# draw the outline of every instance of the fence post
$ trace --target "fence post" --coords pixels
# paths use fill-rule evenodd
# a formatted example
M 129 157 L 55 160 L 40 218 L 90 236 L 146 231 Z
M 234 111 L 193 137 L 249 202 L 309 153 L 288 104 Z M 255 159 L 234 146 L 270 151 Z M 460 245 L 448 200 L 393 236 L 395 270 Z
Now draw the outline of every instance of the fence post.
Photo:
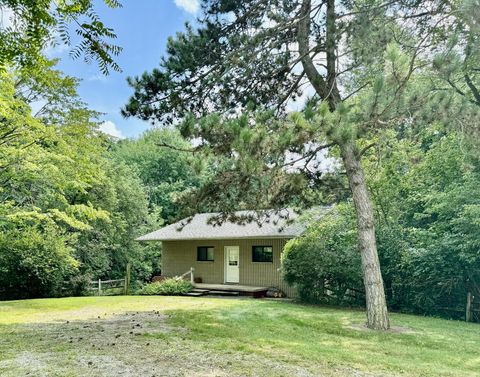
M 98 279 L 98 296 L 101 296 L 102 289 L 101 286 L 101 279 Z
M 472 318 L 472 296 L 471 292 L 468 292 L 467 294 L 466 313 L 466 322 L 471 322 Z
M 128 262 L 126 268 L 125 281 L 124 294 L 127 295 L 128 295 L 130 290 L 131 276 L 131 264 L 132 263 Z

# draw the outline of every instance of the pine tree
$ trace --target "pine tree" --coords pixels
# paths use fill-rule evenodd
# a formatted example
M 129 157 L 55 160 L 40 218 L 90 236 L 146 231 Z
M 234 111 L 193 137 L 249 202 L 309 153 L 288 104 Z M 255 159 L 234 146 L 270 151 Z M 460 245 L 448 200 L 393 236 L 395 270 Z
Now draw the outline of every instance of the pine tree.
M 345 169 L 357 215 L 358 238 L 361 255 L 367 306 L 367 326 L 376 329 L 389 329 L 389 323 L 382 279 L 376 247 L 374 215 L 361 162 L 362 153 L 370 146 L 362 144 L 362 137 L 390 124 L 405 106 L 404 93 L 425 49 L 432 41 L 431 26 L 450 8 L 447 2 L 394 1 L 390 2 L 372 1 L 253 0 L 249 1 L 211 0 L 203 2 L 203 13 L 197 30 L 188 25 L 186 31 L 169 40 L 166 55 L 159 68 L 128 81 L 135 91 L 122 113 L 126 116 L 134 116 L 154 122 L 187 119 L 182 125 L 183 135 L 202 138 L 204 147 L 228 160 L 227 167 L 217 181 L 224 181 L 204 192 L 203 199 L 262 203 L 261 193 L 265 193 L 263 201 L 279 206 L 287 195 L 299 190 L 300 185 L 307 187 L 311 174 L 308 164 L 327 148 L 337 147 Z M 303 118 L 298 116 L 283 118 L 288 103 L 310 91 L 314 93 Z M 299 154 L 304 175 L 285 174 L 284 156 L 287 152 Z M 261 115 L 251 118 L 247 115 L 231 120 L 240 109 L 270 109 L 269 116 Z M 218 114 L 203 121 L 199 119 L 212 111 Z M 237 189 L 228 189 L 226 182 L 238 183 Z M 250 201 L 244 197 L 256 189 L 257 193 Z

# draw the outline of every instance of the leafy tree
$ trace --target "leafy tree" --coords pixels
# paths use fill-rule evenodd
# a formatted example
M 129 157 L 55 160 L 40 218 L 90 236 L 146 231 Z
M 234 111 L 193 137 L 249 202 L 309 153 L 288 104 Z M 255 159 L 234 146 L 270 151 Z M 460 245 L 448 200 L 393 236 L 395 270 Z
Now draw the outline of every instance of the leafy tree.
M 89 190 L 89 200 L 95 205 L 110 213 L 108 218 L 100 218 L 90 223 L 90 228 L 80 234 L 74 252 L 76 259 L 80 262 L 79 269 L 81 273 L 96 278 L 120 278 L 124 277 L 127 263 L 132 263 L 132 280 L 145 281 L 149 279 L 160 270 L 161 248 L 156 244 L 146 244 L 135 241 L 137 237 L 158 226 L 148 208 L 148 201 L 145 188 L 135 172 L 127 165 L 114 160 L 111 155 L 106 155 L 111 161 L 104 159 L 105 178 Z
M 63 123 L 63 118 L 69 114 L 69 110 L 82 109 L 87 110 L 86 106 L 79 97 L 77 91 L 79 80 L 73 77 L 64 74 L 55 67 L 59 59 L 50 60 L 42 59 L 35 66 L 28 69 L 16 71 L 14 82 L 16 96 L 20 98 L 35 109 L 33 116 L 38 119 L 41 119 L 43 123 L 51 125 Z M 97 115 L 94 111 L 88 110 L 93 117 Z
M 62 295 L 65 281 L 78 274 L 78 263 L 72 256 L 72 249 L 70 245 L 71 237 L 67 234 L 53 221 L 49 217 L 33 211 L 13 214 L 8 214 L 8 222 L 3 218 L 0 235 L 0 298 L 4 299 L 55 296 Z M 6 210 L 1 207 L 2 212 Z
M 478 236 L 479 202 L 476 188 L 480 184 L 479 163 L 474 141 L 470 141 L 459 131 L 452 131 L 449 127 L 434 125 L 401 140 L 391 140 L 390 149 L 381 154 L 381 164 L 376 154 L 369 154 L 366 165 L 374 201 L 378 210 L 379 248 L 390 304 L 397 309 L 426 314 L 439 314 L 457 318 L 463 314 L 467 291 L 478 295 L 480 284 L 478 273 L 480 262 L 478 251 L 480 240 Z
M 105 214 L 92 207 L 82 195 L 87 187 L 101 177 L 102 172 L 97 161 L 100 157 L 102 140 L 94 136 L 97 125 L 90 120 L 91 113 L 83 109 L 79 109 L 67 115 L 65 123 L 56 127 L 49 127 L 31 115 L 30 106 L 17 97 L 12 78 L 3 73 L 0 83 L 2 90 L 2 98 L 0 111 L 3 140 L 0 156 L 2 187 L 0 194 L 2 202 L 13 202 L 18 207 L 28 207 L 35 210 L 50 211 L 51 216 L 74 227 L 84 228 L 82 221 Z
M 34 69 L 37 63 L 44 60 L 42 50 L 50 44 L 64 43 L 68 46 L 72 45 L 70 28 L 72 24 L 79 41 L 70 51 L 70 55 L 75 58 L 82 57 L 88 63 L 95 59 L 104 74 L 108 74 L 110 69 L 120 72 L 120 68 L 114 59 L 122 50 L 119 46 L 113 44 L 109 41 L 117 37 L 111 28 L 106 27 L 95 12 L 92 0 L 58 1 L 53 2 L 46 0 L 0 0 L 0 10 L 8 21 L 7 25 L 0 25 L 0 70 L 12 65 L 28 69 Z M 103 0 L 109 8 L 117 8 L 121 6 L 120 2 L 116 0 Z
M 0 191 L 0 261 L 2 265 L 0 285 L 0 295 L 6 298 L 48 296 L 70 293 L 64 287 L 80 294 L 82 286 L 90 277 L 123 276 L 127 262 L 132 262 L 134 279 L 147 280 L 158 269 L 160 249 L 133 241 L 154 224 L 149 212 L 145 188 L 133 171 L 107 153 L 112 142 L 98 130 L 97 114 L 87 109 L 76 94 L 76 82 L 56 71 L 48 64 L 44 73 L 36 71 L 29 77 L 22 72 L 18 74 L 5 72 L 0 75 L 0 179 L 2 183 Z M 40 113 L 32 114 L 30 100 L 42 106 Z
M 430 26 L 451 10 L 450 3 L 442 1 L 422 2 L 415 1 L 367 2 L 294 0 L 286 2 L 281 0 L 257 0 L 246 2 L 222 0 L 203 1 L 204 12 L 197 30 L 188 26 L 186 31 L 169 40 L 166 57 L 162 60 L 158 69 L 128 80 L 135 92 L 124 110 L 124 115 L 155 121 L 172 121 L 193 114 L 183 132 L 185 136 L 200 137 L 206 149 L 224 155 L 219 168 L 227 169 L 254 149 L 259 154 L 273 132 L 284 133 L 290 126 L 283 127 L 274 121 L 258 122 L 254 119 L 239 118 L 231 127 L 234 132 L 222 133 L 225 127 L 229 128 L 232 114 L 249 107 L 270 109 L 280 115 L 290 100 L 300 97 L 307 86 L 312 89 L 314 95 L 306 111 L 307 119 L 314 119 L 309 125 L 291 127 L 295 134 L 288 134 L 275 152 L 269 147 L 257 167 L 249 157 L 243 171 L 247 174 L 227 182 L 249 182 L 253 174 L 261 174 L 251 186 L 254 190 L 258 181 L 263 182 L 257 191 L 257 209 L 272 198 L 276 199 L 317 175 L 308 172 L 308 165 L 323 149 L 336 145 L 345 169 L 357 215 L 358 238 L 362 259 L 367 309 L 367 323 L 370 328 L 387 329 L 389 324 L 375 240 L 374 213 L 361 163 L 365 148 L 364 137 L 371 139 L 377 130 L 391 125 L 390 121 L 406 116 L 408 108 L 418 108 L 420 104 L 409 91 L 408 83 L 415 71 L 425 63 L 420 59 L 435 37 Z M 275 162 L 289 153 L 296 153 L 303 166 L 304 176 L 283 174 Z M 222 202 L 243 202 L 246 192 L 229 188 Z M 195 119 L 213 111 L 222 113 L 221 122 L 218 117 L 195 125 Z M 239 169 L 231 169 L 229 176 L 239 173 Z M 215 189 L 222 191 L 227 185 L 223 184 Z M 274 163 L 268 163 L 272 154 Z M 208 192 L 214 192 L 213 184 Z
M 0 79 L 0 117 L 1 121 L 0 172 L 1 187 L 0 194 L 0 224 L 2 236 L 0 250 L 3 269 L 0 292 L 11 297 L 18 297 L 59 294 L 63 282 L 75 272 L 78 265 L 71 255 L 75 239 L 75 234 L 89 228 L 89 222 L 98 218 L 105 218 L 109 215 L 100 208 L 92 206 L 86 195 L 87 189 L 99 179 L 102 173 L 98 162 L 100 141 L 94 136 L 95 124 L 89 121 L 89 113 L 81 109 L 69 115 L 66 123 L 56 127 L 48 126 L 32 116 L 30 106 L 16 94 L 13 78 L 4 72 Z
M 114 159 L 126 164 L 137 173 L 147 191 L 148 198 L 152 211 L 158 211 L 159 219 L 169 222 L 179 217 L 181 209 L 178 203 L 184 192 L 196 187 L 200 184 L 207 164 L 186 152 L 190 146 L 181 136 L 177 130 L 165 129 L 154 129 L 146 132 L 137 139 L 120 141 L 112 147 L 111 155 Z

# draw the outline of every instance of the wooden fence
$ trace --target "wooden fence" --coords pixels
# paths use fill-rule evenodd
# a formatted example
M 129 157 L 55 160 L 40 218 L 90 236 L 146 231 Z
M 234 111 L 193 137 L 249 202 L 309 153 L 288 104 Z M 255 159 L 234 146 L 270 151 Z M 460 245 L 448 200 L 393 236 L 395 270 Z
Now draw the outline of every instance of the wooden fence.
M 475 296 L 470 292 L 468 292 L 467 297 L 465 315 L 465 320 L 468 322 L 480 322 L 480 303 L 477 297 Z
M 95 294 L 99 296 L 117 291 L 117 294 L 127 294 L 127 287 L 126 280 L 124 277 L 123 279 L 105 280 L 100 279 L 95 281 L 90 282 L 91 286 L 90 286 L 89 290 L 97 292 Z
M 458 320 L 463 320 L 467 322 L 475 322 L 480 323 L 480 300 L 477 295 L 475 295 L 470 292 L 468 292 L 466 296 L 466 301 L 464 306 L 459 305 L 456 307 L 437 307 L 435 308 L 438 314 Z
M 128 263 L 126 269 L 125 277 L 121 279 L 102 280 L 100 279 L 90 282 L 91 286 L 88 289 L 97 293 L 94 293 L 99 296 L 109 294 L 121 294 L 125 295 L 129 294 L 130 290 L 130 283 L 131 267 L 130 263 Z

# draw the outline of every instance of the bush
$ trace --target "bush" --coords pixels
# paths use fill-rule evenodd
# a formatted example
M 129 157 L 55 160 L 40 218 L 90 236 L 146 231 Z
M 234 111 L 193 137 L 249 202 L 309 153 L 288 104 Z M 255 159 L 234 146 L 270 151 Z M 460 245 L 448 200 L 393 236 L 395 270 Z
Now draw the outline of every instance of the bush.
M 0 230 L 0 299 L 18 299 L 44 297 L 53 297 L 62 295 L 64 286 L 66 280 L 78 273 L 77 263 L 72 256 L 72 249 L 67 246 L 68 240 L 57 227 L 48 222 L 43 222 L 34 223 L 16 224 L 12 222 Z
M 360 259 L 357 244 L 354 212 L 351 206 L 344 204 L 339 204 L 319 220 L 313 220 L 308 230 L 300 237 L 292 240 L 287 243 L 282 259 L 282 264 L 285 281 L 297 287 L 300 297 L 303 301 L 341 305 L 358 305 L 363 304 L 364 298 Z
M 144 295 L 182 295 L 187 293 L 192 290 L 193 286 L 190 282 L 177 278 L 172 278 L 157 282 L 156 282 L 145 285 L 137 294 Z

